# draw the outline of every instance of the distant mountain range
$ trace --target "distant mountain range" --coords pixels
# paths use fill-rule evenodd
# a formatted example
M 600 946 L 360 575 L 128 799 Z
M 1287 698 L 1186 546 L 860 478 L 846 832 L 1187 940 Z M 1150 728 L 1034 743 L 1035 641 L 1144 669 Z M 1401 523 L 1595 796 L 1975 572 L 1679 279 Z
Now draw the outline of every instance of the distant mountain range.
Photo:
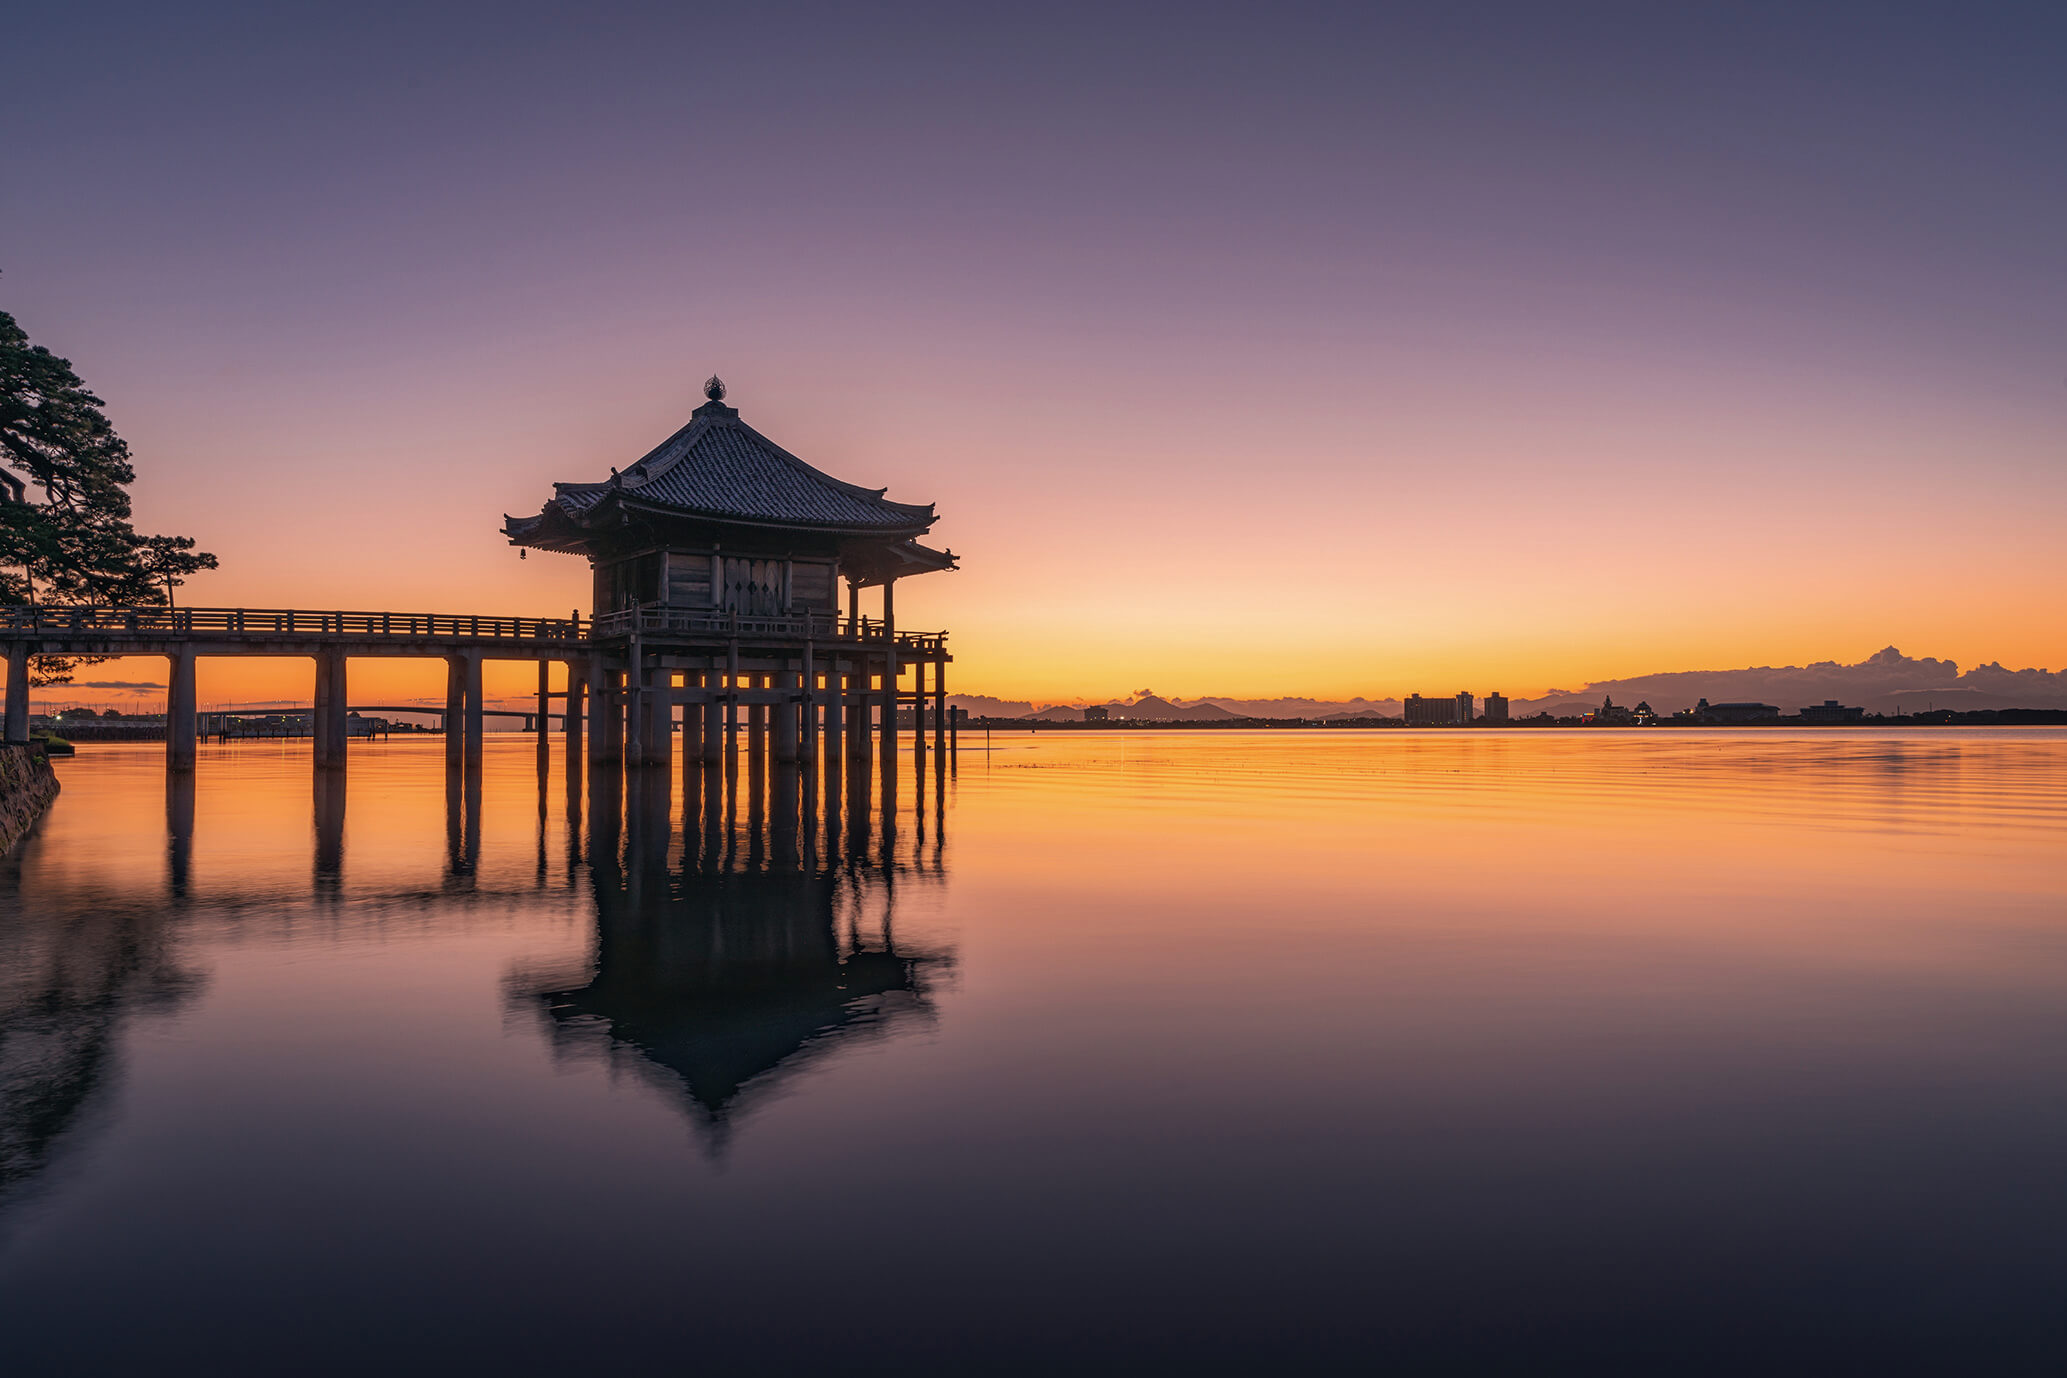
M 1543 712 L 1564 716 L 1590 711 L 1608 696 L 1627 707 L 1644 701 L 1662 715 L 1692 707 L 1698 700 L 1763 702 L 1791 711 L 1831 699 L 1883 713 L 1937 709 L 2067 708 L 2067 670 L 2008 669 L 1994 662 L 1962 672 L 1954 661 L 1911 657 L 1890 646 L 1852 665 L 1828 660 L 1805 666 L 1679 671 L 1589 683 L 1581 690 L 1554 690 L 1535 699 L 1512 698 L 1509 713 L 1517 718 Z M 1103 705 L 1114 719 L 1185 721 L 1234 718 L 1323 719 L 1400 716 L 1403 707 L 1397 698 L 1334 701 L 1305 698 L 1251 699 L 1211 696 L 1189 701 L 1144 692 Z M 951 694 L 950 700 L 977 716 L 1082 721 L 1083 705 L 1037 706 L 1030 702 Z M 1434 696 L 1445 692 L 1441 685 L 1421 691 Z

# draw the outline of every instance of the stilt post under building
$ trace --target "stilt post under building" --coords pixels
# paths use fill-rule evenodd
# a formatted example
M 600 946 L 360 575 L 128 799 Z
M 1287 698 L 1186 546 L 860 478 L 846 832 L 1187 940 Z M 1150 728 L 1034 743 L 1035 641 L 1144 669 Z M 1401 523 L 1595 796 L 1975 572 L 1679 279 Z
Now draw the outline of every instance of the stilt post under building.
M 682 721 L 682 764 L 686 768 L 702 760 L 706 721 L 703 703 L 685 697 L 683 704 Z M 702 689 L 708 676 L 698 672 L 690 672 L 683 676 L 685 689 Z
M 879 745 L 887 779 L 894 770 L 897 736 L 897 716 L 900 672 L 896 639 L 894 601 L 894 578 L 885 578 L 883 585 L 884 682 L 883 686 L 881 736 Z
M 538 664 L 537 707 L 536 726 L 538 750 L 543 753 L 549 750 L 549 684 L 550 660 L 541 658 Z
M 774 756 L 779 763 L 794 764 L 798 757 L 798 705 L 793 696 L 797 678 L 793 672 L 785 671 L 773 677 L 774 687 L 783 693 L 781 699 L 771 706 Z
M 566 675 L 566 693 L 563 704 L 563 723 L 565 767 L 570 779 L 578 777 L 576 764 L 584 758 L 583 726 L 589 661 L 583 659 L 565 661 Z
M 823 701 L 824 723 L 824 757 L 829 762 L 840 759 L 844 747 L 845 687 L 844 661 L 836 652 L 829 661 L 826 673 L 826 690 Z
M 815 650 L 807 619 L 807 630 L 803 652 L 802 697 L 797 710 L 801 721 L 801 734 L 798 744 L 798 759 L 808 762 L 815 759 L 818 751 L 819 711 L 818 675 L 815 658 Z
M 624 682 L 624 736 L 623 759 L 626 767 L 637 767 L 645 765 L 646 717 L 646 672 L 640 639 L 635 630 L 629 641 L 629 663 Z
M 587 665 L 587 759 L 591 766 L 614 763 L 618 760 L 618 741 L 614 731 L 615 709 L 612 697 L 611 672 L 601 652 L 597 651 L 591 655 Z
M 703 677 L 707 696 L 700 709 L 703 719 L 703 735 L 701 745 L 701 757 L 706 764 L 715 765 L 720 762 L 726 745 L 725 734 L 725 704 L 721 673 L 714 668 Z

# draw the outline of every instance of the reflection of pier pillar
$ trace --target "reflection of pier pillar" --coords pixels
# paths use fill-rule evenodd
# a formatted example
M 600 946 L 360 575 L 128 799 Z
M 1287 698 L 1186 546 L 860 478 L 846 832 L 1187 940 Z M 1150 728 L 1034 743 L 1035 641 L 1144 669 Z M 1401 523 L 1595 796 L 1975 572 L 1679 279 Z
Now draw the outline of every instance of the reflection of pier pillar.
M 872 787 L 869 754 L 865 751 L 854 755 L 848 777 L 846 799 L 848 850 L 857 857 L 864 853 L 867 847 L 871 830 L 870 812 Z
M 318 772 L 314 780 L 315 873 L 320 880 L 335 882 L 342 873 L 346 781 L 343 774 L 336 771 Z
M 749 865 L 757 868 L 765 858 L 765 827 L 767 820 L 766 798 L 767 784 L 767 766 L 765 754 L 750 751 L 747 768 L 748 801 L 746 822 Z
M 800 772 L 796 765 L 778 763 L 772 772 L 771 785 L 771 854 L 778 863 L 794 863 L 798 855 Z
M 714 870 L 720 863 L 724 839 L 724 782 L 722 773 L 713 767 L 702 772 L 703 789 L 702 794 L 703 866 Z
M 615 769 L 602 769 L 592 773 L 589 780 L 590 799 L 587 858 L 591 868 L 606 872 L 616 864 L 622 839 L 623 797 L 623 773 Z
M 172 772 L 166 777 L 169 887 L 173 898 L 184 898 L 188 892 L 195 822 L 195 781 L 191 772 Z
M 11 744 L 26 744 L 29 740 L 29 656 L 26 642 L 17 642 L 9 647 L 4 740 Z
M 444 813 L 448 875 L 455 875 L 463 871 L 463 837 L 464 821 L 463 772 L 460 766 L 448 764 L 445 774 L 444 789 Z
M 182 647 L 168 657 L 170 671 L 168 688 L 167 751 L 168 768 L 174 771 L 186 771 L 194 768 L 197 751 L 197 702 L 195 676 L 195 655 L 191 647 Z
M 841 833 L 840 811 L 842 807 L 843 779 L 843 762 L 838 754 L 829 750 L 823 757 L 823 809 L 825 833 L 824 854 L 829 859 L 838 857 Z
M 445 794 L 448 880 L 472 875 L 478 867 L 481 847 L 483 800 L 483 775 L 479 769 L 470 767 L 448 767 L 445 773 Z

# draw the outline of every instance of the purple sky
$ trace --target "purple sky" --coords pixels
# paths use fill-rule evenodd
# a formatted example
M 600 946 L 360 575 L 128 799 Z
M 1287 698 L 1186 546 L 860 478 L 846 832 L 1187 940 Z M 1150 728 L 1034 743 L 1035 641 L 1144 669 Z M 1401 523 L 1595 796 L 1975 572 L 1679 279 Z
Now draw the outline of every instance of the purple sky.
M 2067 505 L 2067 9 L 2059 6 L 1567 6 L 1090 8 L 142 6 L 50 6 L 9 23 L 1 306 L 85 373 L 138 453 L 140 524 L 197 535 L 226 562 L 189 591 L 195 601 L 555 612 L 582 599 L 571 561 L 516 561 L 497 535 L 500 513 L 535 510 L 551 480 L 600 478 L 678 426 L 716 368 L 750 422 L 840 476 L 939 504 L 966 571 L 901 590 L 899 610 L 955 629 L 962 688 L 1011 694 L 1392 693 L 1474 684 L 1514 691 L 1663 668 L 1860 656 L 1892 640 L 1920 654 L 2058 664 Z M 1228 620 L 1260 626 L 1254 660 L 1225 660 Z

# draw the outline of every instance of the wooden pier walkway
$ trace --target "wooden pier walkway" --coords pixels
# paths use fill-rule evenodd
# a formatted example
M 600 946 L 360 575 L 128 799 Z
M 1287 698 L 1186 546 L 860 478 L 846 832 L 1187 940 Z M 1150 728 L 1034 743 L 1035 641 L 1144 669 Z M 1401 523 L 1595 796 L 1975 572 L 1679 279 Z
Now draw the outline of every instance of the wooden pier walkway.
M 5 740 L 28 741 L 30 657 L 163 655 L 169 663 L 167 749 L 170 769 L 193 768 L 198 734 L 195 662 L 211 656 L 308 657 L 315 667 L 311 733 L 318 767 L 343 765 L 346 744 L 348 661 L 363 657 L 441 659 L 448 666 L 446 706 L 409 709 L 442 717 L 449 761 L 479 762 L 484 718 L 495 712 L 482 704 L 482 664 L 490 659 L 538 664 L 537 708 L 523 714 L 544 743 L 550 719 L 558 718 L 571 756 L 586 746 L 590 761 L 655 764 L 682 738 L 685 758 L 714 762 L 733 750 L 770 751 L 778 761 L 806 760 L 820 748 L 863 750 L 870 735 L 880 736 L 884 753 L 894 751 L 899 707 L 932 713 L 937 747 L 948 745 L 944 672 L 950 657 L 944 633 L 896 631 L 892 621 L 858 616 L 694 614 L 671 608 L 630 608 L 591 619 L 381 611 L 83 606 L 0 606 L 0 640 L 8 659 Z M 565 689 L 550 689 L 550 666 L 565 665 Z

